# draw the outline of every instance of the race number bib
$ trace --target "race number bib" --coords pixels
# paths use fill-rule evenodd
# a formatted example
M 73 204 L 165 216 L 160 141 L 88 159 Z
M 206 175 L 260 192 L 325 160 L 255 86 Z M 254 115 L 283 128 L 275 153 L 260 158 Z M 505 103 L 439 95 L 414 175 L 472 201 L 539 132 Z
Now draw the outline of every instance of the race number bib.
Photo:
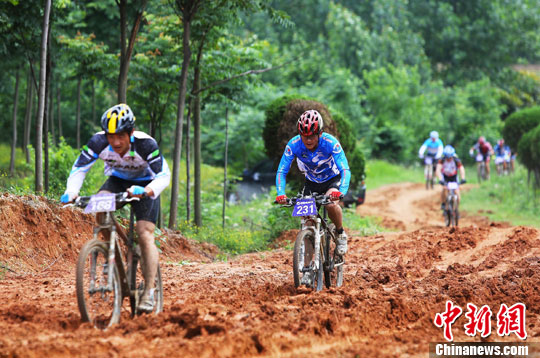
M 312 197 L 308 199 L 302 199 L 297 201 L 293 210 L 292 216 L 305 216 L 316 215 L 317 211 L 315 201 Z
M 433 158 L 429 156 L 425 157 L 425 164 L 428 165 L 432 164 L 433 162 Z
M 90 200 L 87 206 L 84 211 L 84 213 L 106 212 L 115 211 L 116 207 L 115 194 L 111 193 L 104 193 L 102 194 L 98 194 L 91 196 Z
M 447 188 L 450 190 L 454 190 L 458 189 L 459 186 L 457 182 L 450 182 L 447 184 Z
M 482 154 L 477 154 L 476 159 L 477 163 L 478 162 L 484 161 L 482 160 L 484 159 Z

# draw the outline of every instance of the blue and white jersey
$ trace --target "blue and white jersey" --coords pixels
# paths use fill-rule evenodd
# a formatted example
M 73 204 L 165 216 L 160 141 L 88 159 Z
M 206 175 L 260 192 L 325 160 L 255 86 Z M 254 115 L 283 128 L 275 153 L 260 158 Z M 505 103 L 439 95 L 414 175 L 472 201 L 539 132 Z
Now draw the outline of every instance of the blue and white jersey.
M 83 148 L 80 155 L 74 164 L 67 182 L 66 194 L 78 195 L 87 172 L 97 160 L 99 158 L 105 162 L 104 171 L 105 175 L 136 182 L 146 182 L 151 181 L 148 185 L 154 192 L 153 199 L 157 198 L 160 194 L 170 183 L 170 171 L 166 162 L 159 150 L 156 140 L 142 131 L 134 131 L 130 139 L 130 150 L 122 156 L 114 151 L 108 142 L 105 132 L 103 131 L 95 134 Z
M 420 149 L 419 152 L 419 157 L 423 157 L 424 153 L 427 150 L 426 156 L 427 155 L 437 158 L 435 159 L 439 159 L 442 157 L 443 151 L 443 143 L 441 139 L 436 139 L 438 140 L 434 141 L 430 138 L 428 138 L 423 144 Z
M 511 156 L 511 151 L 508 145 L 502 145 L 497 144 L 494 148 L 494 152 L 496 156 L 497 157 Z
M 340 143 L 335 137 L 327 133 L 323 133 L 320 137 L 316 148 L 313 152 L 306 148 L 301 139 L 300 135 L 293 137 L 287 144 L 278 168 L 276 178 L 277 195 L 285 195 L 286 176 L 295 157 L 299 168 L 303 172 L 308 180 L 317 183 L 323 183 L 341 174 L 341 182 L 339 190 L 342 194 L 346 194 L 350 183 L 351 174 L 348 162 Z

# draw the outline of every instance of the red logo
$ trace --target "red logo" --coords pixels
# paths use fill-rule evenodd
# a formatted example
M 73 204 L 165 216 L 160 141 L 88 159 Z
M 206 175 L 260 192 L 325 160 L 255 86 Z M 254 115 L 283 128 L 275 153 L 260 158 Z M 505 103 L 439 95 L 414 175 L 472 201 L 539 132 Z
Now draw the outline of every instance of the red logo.
M 517 337 L 523 340 L 527 338 L 525 319 L 526 306 L 522 303 L 517 303 L 509 307 L 505 304 L 501 304 L 500 308 L 496 316 L 497 322 L 497 334 L 502 337 L 515 333 Z M 491 308 L 485 305 L 480 308 L 471 303 L 467 303 L 467 311 L 464 316 L 469 320 L 464 326 L 465 332 L 468 336 L 474 337 L 478 333 L 484 338 L 491 334 L 491 322 L 492 312 Z M 452 301 L 446 301 L 446 311 L 435 314 L 434 323 L 437 327 L 444 328 L 444 336 L 447 341 L 453 341 L 452 326 L 462 313 L 461 307 L 454 305 Z
M 451 329 L 453 324 L 456 320 L 462 313 L 462 309 L 458 306 L 454 305 L 451 301 L 446 301 L 446 311 L 442 313 L 438 313 L 436 314 L 434 322 L 437 327 L 444 327 L 444 336 L 446 340 L 451 341 L 453 340 L 453 335 Z

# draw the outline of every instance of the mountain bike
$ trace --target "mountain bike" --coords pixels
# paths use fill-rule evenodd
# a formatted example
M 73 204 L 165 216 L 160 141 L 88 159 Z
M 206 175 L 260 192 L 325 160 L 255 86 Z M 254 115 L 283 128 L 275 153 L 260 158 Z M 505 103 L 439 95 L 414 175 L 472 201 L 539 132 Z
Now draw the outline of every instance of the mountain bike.
M 459 204 L 457 192 L 456 192 L 459 188 L 459 184 L 456 182 L 448 182 L 443 184 L 446 186 L 448 192 L 446 198 L 445 204 L 445 208 L 443 214 L 446 226 L 453 226 L 457 227 L 459 219 Z
M 495 157 L 495 166 L 497 169 L 497 175 L 499 176 L 508 174 L 508 170 L 506 168 L 507 165 L 506 156 L 502 157 Z M 510 160 L 510 158 L 508 158 L 508 163 Z
M 326 205 L 333 203 L 328 195 L 318 195 L 314 192 L 313 195 L 301 195 L 288 199 L 287 203 L 281 206 L 286 207 L 294 206 L 292 215 L 301 217 L 301 229 L 296 238 L 293 251 L 293 270 L 294 284 L 297 289 L 301 285 L 320 291 L 323 289 L 323 276 L 325 285 L 328 289 L 333 285 L 339 288 L 343 283 L 344 258 L 336 252 L 336 236 L 334 224 L 328 222 Z M 322 207 L 322 216 L 318 211 Z
M 434 158 L 430 156 L 425 156 L 424 159 L 424 171 L 426 183 L 426 189 L 433 189 L 435 179 L 434 176 Z
M 478 183 L 488 180 L 486 164 L 486 162 L 483 154 L 479 153 L 476 155 L 477 169 L 477 175 Z
M 82 321 L 92 323 L 96 328 L 105 329 L 120 321 L 124 298 L 128 296 L 132 317 L 139 313 L 137 307 L 144 290 L 144 279 L 142 271 L 143 258 L 134 233 L 134 211 L 130 207 L 130 220 L 128 234 L 119 224 L 114 215 L 115 209 L 139 198 L 129 198 L 127 192 L 115 194 L 100 194 L 84 197 L 78 197 L 72 205 L 86 209 L 84 213 L 102 213 L 102 218 L 94 229 L 93 239 L 85 243 L 79 254 L 76 271 L 76 290 L 78 306 Z M 161 272 L 158 266 L 155 282 L 154 303 L 154 313 L 160 313 L 163 309 L 163 290 Z M 99 232 L 103 232 L 104 241 L 99 238 Z

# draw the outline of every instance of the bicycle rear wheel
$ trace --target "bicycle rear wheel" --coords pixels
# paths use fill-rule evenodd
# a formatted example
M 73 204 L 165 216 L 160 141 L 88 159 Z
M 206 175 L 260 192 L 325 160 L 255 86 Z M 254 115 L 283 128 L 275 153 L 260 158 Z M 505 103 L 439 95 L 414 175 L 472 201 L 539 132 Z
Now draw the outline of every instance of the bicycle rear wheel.
M 145 284 L 144 276 L 142 270 L 142 266 L 140 253 L 140 248 L 137 246 L 133 253 L 133 257 L 129 274 L 130 298 L 130 303 L 133 316 L 138 314 L 137 309 L 138 304 L 144 292 Z M 153 313 L 156 314 L 163 312 L 163 289 L 161 273 L 159 266 L 158 265 L 156 276 L 154 282 L 155 291 L 154 292 L 154 309 Z
M 108 262 L 108 248 L 106 242 L 95 239 L 86 243 L 81 250 L 77 263 L 76 276 L 76 288 L 78 307 L 83 321 L 92 323 L 96 328 L 105 329 L 118 322 L 120 318 L 122 295 L 118 270 L 116 266 L 109 267 Z M 108 287 L 109 275 L 112 275 L 112 287 Z
M 293 251 L 293 275 L 295 287 L 299 287 L 301 284 L 305 284 L 310 287 L 314 288 L 319 275 L 318 272 L 313 272 L 311 264 L 314 252 L 314 236 L 312 230 L 301 230 L 297 236 Z

